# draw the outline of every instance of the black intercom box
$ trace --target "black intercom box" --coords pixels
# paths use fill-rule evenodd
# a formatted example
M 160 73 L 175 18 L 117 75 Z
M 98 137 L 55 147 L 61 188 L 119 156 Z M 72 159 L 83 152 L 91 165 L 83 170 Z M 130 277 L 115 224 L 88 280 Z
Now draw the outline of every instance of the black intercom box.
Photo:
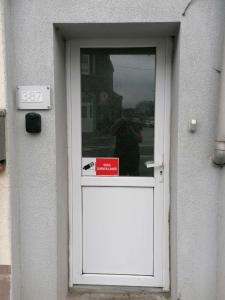
M 33 112 L 29 112 L 31 113 L 27 113 L 25 117 L 26 129 L 27 132 L 32 133 L 40 133 L 41 131 L 41 115 L 37 113 Z

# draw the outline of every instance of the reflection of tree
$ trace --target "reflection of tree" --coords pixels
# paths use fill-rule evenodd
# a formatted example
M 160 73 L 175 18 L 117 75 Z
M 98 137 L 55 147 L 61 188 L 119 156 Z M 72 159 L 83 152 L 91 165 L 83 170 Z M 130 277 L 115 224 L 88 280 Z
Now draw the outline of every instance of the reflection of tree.
M 136 112 L 139 114 L 147 117 L 154 116 L 154 108 L 155 106 L 153 101 L 148 100 L 144 100 L 140 102 L 136 105 Z

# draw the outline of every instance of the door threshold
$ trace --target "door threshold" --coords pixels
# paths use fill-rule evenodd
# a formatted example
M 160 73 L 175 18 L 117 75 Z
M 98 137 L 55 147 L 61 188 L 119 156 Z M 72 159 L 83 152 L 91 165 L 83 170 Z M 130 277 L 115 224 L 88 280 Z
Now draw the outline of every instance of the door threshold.
M 155 300 L 158 296 L 162 297 L 159 299 L 165 300 L 170 298 L 170 292 L 166 291 L 162 288 L 146 287 L 139 287 L 117 286 L 102 286 L 80 285 L 76 285 L 69 289 L 69 291 L 67 299 L 82 299 L 95 300 L 99 299 L 99 300 L 103 299 L 112 300 L 110 299 L 121 300 L 128 300 L 134 299 L 143 300 L 149 299 L 150 300 Z

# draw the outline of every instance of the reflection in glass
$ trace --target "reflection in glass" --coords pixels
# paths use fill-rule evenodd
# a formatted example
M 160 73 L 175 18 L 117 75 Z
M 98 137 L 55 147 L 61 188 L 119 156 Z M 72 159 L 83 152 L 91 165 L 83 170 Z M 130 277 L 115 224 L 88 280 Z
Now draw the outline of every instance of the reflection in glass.
M 155 48 L 143 48 L 103 49 L 96 48 L 94 49 L 81 49 L 81 61 L 82 117 L 82 157 L 119 157 L 119 176 L 153 176 L 153 169 L 147 169 L 145 165 L 145 161 L 154 160 L 154 120 L 155 98 Z

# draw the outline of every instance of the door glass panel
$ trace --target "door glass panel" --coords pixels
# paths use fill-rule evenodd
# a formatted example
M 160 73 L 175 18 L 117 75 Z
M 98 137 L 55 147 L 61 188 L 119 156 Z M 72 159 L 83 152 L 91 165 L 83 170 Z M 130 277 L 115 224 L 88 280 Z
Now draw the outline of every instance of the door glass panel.
M 86 48 L 81 50 L 81 81 L 82 101 L 81 105 L 82 117 L 82 158 L 119 158 L 119 176 L 153 176 L 154 169 L 147 169 L 145 162 L 154 159 L 155 90 L 155 72 L 156 48 L 125 48 L 121 49 L 113 48 Z

